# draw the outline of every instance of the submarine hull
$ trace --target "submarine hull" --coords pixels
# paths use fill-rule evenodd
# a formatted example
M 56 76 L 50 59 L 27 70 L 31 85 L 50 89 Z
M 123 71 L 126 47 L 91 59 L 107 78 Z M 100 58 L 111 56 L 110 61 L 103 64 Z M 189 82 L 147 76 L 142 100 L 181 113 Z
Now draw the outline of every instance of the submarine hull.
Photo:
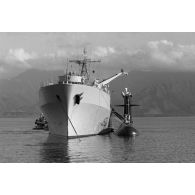
M 119 136 L 137 136 L 139 134 L 137 130 L 131 125 L 133 124 L 128 124 L 122 123 L 118 129 L 117 130 L 116 129 L 114 133 Z

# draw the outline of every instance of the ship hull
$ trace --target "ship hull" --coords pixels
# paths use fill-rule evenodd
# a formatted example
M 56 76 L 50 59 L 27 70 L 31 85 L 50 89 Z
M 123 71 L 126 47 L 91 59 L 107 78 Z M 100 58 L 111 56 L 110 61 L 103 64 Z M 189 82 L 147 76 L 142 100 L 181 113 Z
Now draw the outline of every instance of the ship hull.
M 39 93 L 40 107 L 49 124 L 49 130 L 51 134 L 64 136 L 70 138 L 84 136 L 95 135 L 101 133 L 101 131 L 107 128 L 108 126 L 110 114 L 110 95 L 102 90 L 95 87 L 91 86 L 76 84 L 57 84 L 44 87 L 41 87 Z

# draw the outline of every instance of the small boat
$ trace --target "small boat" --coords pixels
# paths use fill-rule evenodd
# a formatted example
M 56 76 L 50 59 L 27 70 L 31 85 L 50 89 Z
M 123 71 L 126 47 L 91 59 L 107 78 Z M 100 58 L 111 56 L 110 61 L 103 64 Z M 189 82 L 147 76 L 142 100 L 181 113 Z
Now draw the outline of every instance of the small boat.
M 35 128 L 34 126 L 33 130 L 48 130 L 48 123 L 43 114 L 41 114 L 39 118 L 35 120 Z

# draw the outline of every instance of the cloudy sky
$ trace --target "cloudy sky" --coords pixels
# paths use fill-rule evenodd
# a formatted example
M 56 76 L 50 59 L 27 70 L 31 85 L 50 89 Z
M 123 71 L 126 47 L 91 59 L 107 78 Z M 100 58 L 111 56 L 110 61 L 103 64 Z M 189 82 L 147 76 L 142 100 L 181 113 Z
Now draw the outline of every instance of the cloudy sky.
M 177 71 L 195 71 L 195 33 L 0 33 L 0 78 L 10 78 L 28 69 L 34 68 L 45 69 L 63 69 L 66 63 L 67 58 L 77 57 L 81 54 L 83 47 L 87 48 L 89 55 L 93 58 L 101 58 L 103 66 L 110 68 L 110 69 L 124 67 L 129 70 L 153 70 L 162 71 L 166 70 Z

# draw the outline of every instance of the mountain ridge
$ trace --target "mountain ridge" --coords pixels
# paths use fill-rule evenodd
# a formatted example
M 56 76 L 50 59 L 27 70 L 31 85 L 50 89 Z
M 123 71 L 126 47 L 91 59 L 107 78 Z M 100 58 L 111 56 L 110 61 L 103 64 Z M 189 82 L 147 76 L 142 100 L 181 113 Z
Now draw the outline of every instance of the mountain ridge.
M 131 71 L 127 77 L 122 77 L 115 80 L 110 84 L 112 103 L 112 105 L 118 104 L 124 102 L 121 96 L 121 92 L 127 86 L 133 95 L 133 101 L 141 105 L 138 107 L 134 108 L 133 112 L 135 116 L 190 116 L 195 115 L 195 72 L 175 72 L 135 71 Z M 58 70 L 54 71 L 31 69 L 11 79 L 4 79 L 0 80 L 0 117 L 18 117 L 34 116 L 40 113 L 38 101 L 38 91 L 42 82 L 57 80 L 57 76 L 63 74 L 63 71 Z M 123 112 L 119 108 L 118 112 Z

